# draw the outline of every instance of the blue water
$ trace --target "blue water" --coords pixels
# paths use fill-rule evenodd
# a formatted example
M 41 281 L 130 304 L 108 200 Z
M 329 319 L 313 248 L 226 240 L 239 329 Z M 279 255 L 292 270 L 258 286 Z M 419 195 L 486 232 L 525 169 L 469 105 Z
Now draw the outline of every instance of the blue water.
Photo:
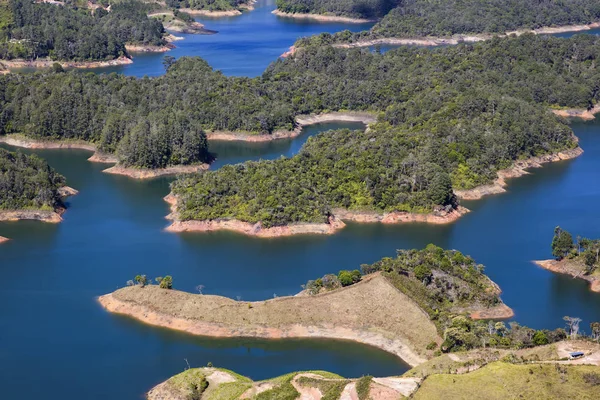
M 162 62 L 165 54 L 177 58 L 184 56 L 199 56 L 208 61 L 211 66 L 227 75 L 255 77 L 261 75 L 267 66 L 288 49 L 299 38 L 326 32 L 332 33 L 344 30 L 358 31 L 370 29 L 373 23 L 359 24 L 350 24 L 310 21 L 276 16 L 271 13 L 275 8 L 275 0 L 259 0 L 255 5 L 255 9 L 238 16 L 223 18 L 197 17 L 197 21 L 205 25 L 206 29 L 219 31 L 214 35 L 174 34 L 185 39 L 174 42 L 176 48 L 166 53 L 133 54 L 134 63 L 124 66 L 94 69 L 98 72 L 117 72 L 140 77 L 146 75 L 155 77 L 164 73 Z
M 515 310 L 518 322 L 537 328 L 561 327 L 564 314 L 584 318 L 583 328 L 600 319 L 600 295 L 589 291 L 585 282 L 545 271 L 532 264 L 530 260 L 549 258 L 553 226 L 559 225 L 582 236 L 600 237 L 600 160 L 600 122 L 573 124 L 585 153 L 577 159 L 548 165 L 510 183 L 507 193 L 464 204 L 473 211 L 452 225 L 440 226 L 413 224 L 387 226 L 380 224 L 350 224 L 337 235 L 295 237 L 264 240 L 226 232 L 175 235 L 164 232 L 168 207 L 161 198 L 168 193 L 168 178 L 142 182 L 100 172 L 105 166 L 85 161 L 90 153 L 74 150 L 36 150 L 81 193 L 70 199 L 63 223 L 55 225 L 32 222 L 0 223 L 0 235 L 13 239 L 0 246 L 0 271 L 4 283 L 0 288 L 0 398 L 14 399 L 137 399 L 154 385 L 183 370 L 187 365 L 202 366 L 209 362 L 258 379 L 303 369 L 325 369 L 350 377 L 370 374 L 381 376 L 399 374 L 408 368 L 402 361 L 380 350 L 354 343 L 325 340 L 288 340 L 276 341 L 202 338 L 152 327 L 103 311 L 94 298 L 122 286 L 136 274 L 173 275 L 176 289 L 191 291 L 201 283 L 205 293 L 256 300 L 297 293 L 306 280 L 394 255 L 395 249 L 421 247 L 429 243 L 461 250 L 487 266 L 486 273 L 503 288 L 503 300 Z M 206 21 L 207 28 L 221 31 L 215 36 L 188 36 L 171 55 L 195 54 L 206 58 L 211 64 L 229 74 L 257 75 L 299 36 L 348 28 L 339 24 L 318 24 L 276 19 L 270 12 L 272 3 L 236 18 Z M 255 144 L 211 143 L 211 150 L 218 155 L 213 168 L 250 159 L 268 159 L 295 154 L 309 136 L 324 130 L 344 127 L 359 128 L 360 124 L 324 124 L 308 128 L 297 139 Z M 137 56 L 135 64 L 117 70 L 131 75 L 162 74 L 162 55 Z M 351 29 L 366 29 L 352 24 Z

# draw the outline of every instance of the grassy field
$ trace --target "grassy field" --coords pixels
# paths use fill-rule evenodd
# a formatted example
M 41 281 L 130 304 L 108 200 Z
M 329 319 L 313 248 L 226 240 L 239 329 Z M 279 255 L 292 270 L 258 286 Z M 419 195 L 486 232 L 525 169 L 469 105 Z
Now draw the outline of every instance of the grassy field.
M 474 399 L 499 400 L 519 398 L 526 399 L 591 399 L 600 399 L 600 369 L 596 366 L 565 365 L 551 364 L 528 364 L 518 365 L 499 362 L 495 362 L 476 371 L 461 375 L 451 374 L 437 374 L 429 376 L 413 396 L 414 399 Z M 594 373 L 598 378 L 598 383 L 594 383 Z

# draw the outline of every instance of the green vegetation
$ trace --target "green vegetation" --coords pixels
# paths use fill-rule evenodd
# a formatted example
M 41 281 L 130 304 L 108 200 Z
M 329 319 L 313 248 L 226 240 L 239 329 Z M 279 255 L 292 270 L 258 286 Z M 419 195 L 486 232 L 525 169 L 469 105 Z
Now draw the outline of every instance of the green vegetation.
M 41 57 L 49 57 L 54 60 L 69 61 L 100 61 L 114 59 L 126 54 L 125 43 L 148 45 L 166 45 L 163 36 L 165 32 L 161 22 L 146 17 L 146 8 L 142 3 L 135 1 L 120 1 L 111 5 L 110 13 L 100 7 L 93 13 L 86 8 L 79 8 L 68 5 L 61 6 L 24 0 L 3 0 L 0 4 L 0 59 L 19 59 L 34 60 Z
M 600 263 L 600 239 L 593 239 L 583 238 L 579 236 L 574 240 L 570 233 L 556 226 L 552 243 L 552 254 L 559 260 L 565 259 L 572 265 L 583 265 L 583 271 L 585 275 L 591 275 L 597 270 Z
M 127 286 L 132 286 L 137 285 L 141 287 L 144 287 L 148 285 L 152 285 L 152 280 L 145 275 L 136 275 L 134 279 L 127 281 Z M 154 280 L 158 286 L 162 289 L 169 289 L 169 290 L 173 288 L 173 280 L 171 276 L 168 275 L 164 277 L 156 277 Z
M 464 374 L 440 374 L 428 376 L 413 396 L 414 399 L 434 399 L 438 398 L 451 399 L 479 398 L 492 399 L 522 398 L 531 399 L 561 399 L 565 398 L 594 399 L 598 397 L 598 386 L 588 379 L 589 374 L 597 374 L 598 366 L 591 366 L 548 364 L 532 364 L 518 365 L 502 362 L 495 362 L 476 371 Z
M 587 35 L 567 40 L 526 35 L 516 38 L 495 39 L 488 42 L 432 50 L 404 48 L 382 54 L 320 46 L 305 48 L 291 59 L 275 61 L 260 78 L 226 77 L 201 60 L 185 58 L 169 65 L 165 77 L 137 79 L 114 74 L 102 76 L 72 72 L 42 72 L 30 75 L 8 75 L 0 78 L 0 133 L 20 133 L 39 139 L 80 139 L 95 143 L 103 151 L 116 154 L 123 165 L 151 168 L 210 161 L 203 130 L 270 133 L 280 129 L 292 130 L 296 115 L 344 110 L 380 112 L 380 121 L 365 132 L 335 131 L 312 137 L 296 157 L 231 166 L 176 182 L 172 190 L 180 197 L 179 210 L 182 220 L 232 218 L 250 222 L 262 222 L 267 227 L 299 222 L 326 222 L 335 208 L 381 212 L 406 211 L 425 213 L 457 206 L 451 190 L 472 188 L 495 179 L 497 170 L 508 167 L 515 160 L 573 148 L 577 145 L 568 126 L 546 110 L 547 106 L 589 107 L 596 102 L 600 92 L 592 90 L 600 74 L 595 66 L 600 52 L 600 39 Z
M 35 209 L 54 210 L 63 206 L 59 189 L 65 185 L 65 178 L 52 169 L 45 161 L 34 155 L 28 156 L 18 152 L 14 153 L 0 148 L 0 210 L 12 210 Z
M 323 380 L 322 378 L 318 378 L 303 376 L 301 376 L 297 381 L 301 386 L 318 388 L 323 396 L 320 400 L 338 400 L 344 388 L 351 381 L 347 380 Z
M 170 7 L 177 9 L 183 8 L 188 9 L 196 10 L 217 11 L 223 11 L 234 10 L 239 9 L 239 6 L 248 2 L 247 0 L 166 0 L 166 4 Z
M 371 376 L 363 376 L 363 377 L 357 380 L 356 383 L 356 390 L 358 397 L 359 400 L 365 400 L 369 399 L 370 389 L 371 384 L 373 377 Z
M 296 373 L 291 373 L 278 378 L 273 379 L 274 387 L 259 394 L 254 398 L 257 400 L 294 400 L 298 398 L 300 394 L 294 387 L 291 382 L 294 377 L 295 377 Z
M 403 48 L 380 55 L 358 50 L 345 50 L 319 46 L 303 49 L 290 60 L 276 62 L 263 75 L 261 81 L 279 89 L 275 97 L 301 82 L 303 93 L 289 92 L 289 98 L 297 113 L 345 109 L 382 111 L 379 122 L 363 132 L 343 130 L 324 133 L 309 139 L 298 155 L 288 159 L 247 163 L 180 180 L 173 185 L 173 191 L 180 199 L 178 210 L 182 220 L 236 219 L 269 227 L 299 222 L 326 223 L 336 208 L 383 212 L 404 211 L 425 213 L 457 206 L 451 189 L 468 189 L 491 182 L 499 169 L 506 168 L 515 160 L 571 148 L 576 145 L 569 128 L 540 105 L 568 105 L 587 108 L 597 100 L 591 89 L 599 75 L 592 62 L 600 52 L 597 38 L 579 37 L 569 40 L 525 35 L 518 38 L 497 39 L 484 43 L 431 50 Z M 514 59 L 515 63 L 506 63 L 505 59 Z
M 380 18 L 387 14 L 391 9 L 397 5 L 398 0 L 370 0 L 357 2 L 353 0 L 276 0 L 277 9 L 283 12 L 290 13 L 300 13 L 325 14 L 357 18 L 371 19 Z
M 325 37 L 329 43 L 340 42 L 345 43 L 384 38 L 450 37 L 454 35 L 503 33 L 517 30 L 534 29 L 543 27 L 587 24 L 600 21 L 600 2 L 596 0 L 529 1 L 525 0 L 496 0 L 492 2 L 485 0 L 401 0 L 396 8 L 392 9 L 387 15 L 370 30 L 354 33 L 345 30 L 332 36 L 327 34 L 299 40 L 295 46 L 301 47 L 312 41 L 322 41 Z

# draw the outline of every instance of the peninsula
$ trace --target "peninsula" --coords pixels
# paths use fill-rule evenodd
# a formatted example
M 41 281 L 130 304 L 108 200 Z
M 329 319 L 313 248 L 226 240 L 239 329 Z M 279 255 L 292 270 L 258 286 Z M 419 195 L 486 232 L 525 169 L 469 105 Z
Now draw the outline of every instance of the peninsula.
M 14 153 L 0 148 L 0 185 L 3 189 L 0 193 L 0 221 L 12 221 L 30 219 L 54 223 L 62 221 L 61 215 L 66 211 L 62 198 L 75 195 L 77 191 L 65 185 L 65 178 L 56 172 L 43 160 L 35 156 L 29 156 L 19 153 Z
M 397 355 L 411 365 L 420 364 L 433 355 L 433 350 L 441 346 L 448 351 L 454 348 L 468 348 L 480 340 L 473 337 L 473 343 L 466 343 L 464 338 L 455 337 L 447 331 L 461 319 L 466 326 L 479 323 L 480 313 L 489 313 L 485 318 L 511 318 L 513 311 L 501 302 L 498 287 L 482 273 L 472 259 L 454 251 L 446 251 L 431 245 L 423 250 L 399 251 L 397 259 L 385 259 L 375 264 L 362 266 L 364 276 L 359 272 L 341 271 L 338 276 L 328 275 L 315 281 L 309 281 L 302 295 L 252 302 L 235 301 L 221 296 L 198 295 L 144 285 L 130 286 L 100 297 L 99 301 L 108 311 L 128 315 L 146 323 L 206 336 L 271 338 L 316 337 L 352 340 L 377 347 Z M 414 268 L 414 260 L 424 258 L 429 261 Z M 445 294 L 438 293 L 437 285 L 444 285 L 447 289 Z M 466 301 L 460 293 L 470 293 Z M 435 263 L 449 264 L 441 269 Z
M 585 280 L 589 282 L 591 291 L 600 292 L 600 270 L 598 267 L 600 264 L 600 240 L 596 239 L 592 239 L 577 237 L 575 240 L 569 232 L 559 227 L 555 227 L 554 236 L 552 242 L 552 253 L 555 259 L 534 261 L 535 264 L 543 268 L 557 273 L 569 275 L 576 278 Z

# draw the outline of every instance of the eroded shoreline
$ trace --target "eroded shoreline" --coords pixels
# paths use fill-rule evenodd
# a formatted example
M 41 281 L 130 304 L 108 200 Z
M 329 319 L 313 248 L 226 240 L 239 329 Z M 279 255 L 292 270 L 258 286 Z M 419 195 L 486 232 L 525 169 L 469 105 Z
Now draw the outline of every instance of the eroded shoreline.
M 595 114 L 600 113 L 600 103 L 592 108 L 588 110 L 589 109 L 562 109 L 558 110 L 556 109 L 552 110 L 553 114 L 566 118 L 578 118 L 587 121 L 595 119 Z
M 518 160 L 509 168 L 498 171 L 496 180 L 491 184 L 479 186 L 472 189 L 464 190 L 456 190 L 455 193 L 458 198 L 462 200 L 478 200 L 488 195 L 498 194 L 506 192 L 507 179 L 516 178 L 529 174 L 526 169 L 535 168 L 539 168 L 548 163 L 572 159 L 577 157 L 583 154 L 583 149 L 577 147 L 573 149 L 551 154 L 535 157 L 525 160 Z
M 583 267 L 578 267 L 577 264 L 571 263 L 565 259 L 559 261 L 552 259 L 547 260 L 534 260 L 533 263 L 547 270 L 557 273 L 571 276 L 574 278 L 581 279 L 590 283 L 589 287 L 591 291 L 600 293 L 600 277 L 590 275 L 586 275 L 582 272 Z
M 291 18 L 305 20 L 313 20 L 323 22 L 333 22 L 352 23 L 356 23 L 358 24 L 376 22 L 376 19 L 367 19 L 347 17 L 342 16 L 330 15 L 319 14 L 303 13 L 290 13 L 284 12 L 276 9 L 271 13 L 279 17 Z
M 210 168 L 208 164 L 181 165 L 155 169 L 127 167 L 124 167 L 118 164 L 119 160 L 115 155 L 100 152 L 95 145 L 84 142 L 74 142 L 46 141 L 30 139 L 19 135 L 14 136 L 0 136 L 0 143 L 4 143 L 12 146 L 31 149 L 79 149 L 94 152 L 92 156 L 88 158 L 88 161 L 97 163 L 116 164 L 112 167 L 106 169 L 101 172 L 110 174 L 126 176 L 135 179 L 149 179 L 169 175 L 193 173 Z
M 62 216 L 67 210 L 63 207 L 58 207 L 53 210 L 39 210 L 33 209 L 11 210 L 0 210 L 0 221 L 9 221 L 34 220 L 50 223 L 59 223 L 63 220 Z M 77 195 L 78 191 L 68 186 L 64 186 L 58 189 L 58 193 L 62 198 Z M 0 244 L 4 241 L 0 239 Z
M 49 68 L 56 63 L 60 64 L 63 68 L 75 68 L 82 69 L 99 68 L 132 64 L 133 60 L 125 56 L 122 56 L 116 59 L 105 61 L 84 61 L 80 62 L 72 61 L 56 61 L 48 59 L 26 60 L 21 59 L 7 60 L 1 60 L 0 65 L 9 70 L 16 68 Z
M 447 224 L 453 222 L 470 211 L 461 206 L 455 209 L 440 209 L 428 214 L 421 214 L 406 212 L 393 212 L 380 214 L 376 212 L 356 211 L 341 209 L 333 209 L 333 214 L 328 219 L 328 223 L 299 223 L 282 226 L 264 228 L 260 222 L 251 223 L 233 219 L 195 220 L 181 221 L 177 212 L 177 196 L 171 193 L 163 198 L 170 205 L 171 213 L 165 217 L 172 222 L 164 231 L 176 233 L 189 232 L 232 231 L 251 236 L 266 238 L 284 237 L 305 234 L 330 235 L 335 234 L 346 226 L 344 221 L 350 221 L 362 223 L 373 223 L 377 222 L 388 224 L 408 223 L 415 222 L 437 224 Z
M 101 305 L 110 312 L 124 314 L 148 324 L 178 330 L 197 335 L 216 337 L 249 337 L 269 339 L 298 338 L 324 338 L 349 340 L 377 347 L 401 358 L 410 365 L 418 365 L 432 356 L 424 347 L 431 342 L 441 343 L 441 339 L 428 315 L 409 298 L 394 287 L 381 275 L 373 275 L 356 284 L 329 292 L 312 296 L 292 296 L 253 302 L 236 301 L 220 296 L 192 294 L 178 291 L 161 289 L 155 286 L 124 288 L 98 298 Z
M 300 135 L 303 127 L 320 123 L 337 122 L 360 122 L 366 125 L 369 125 L 377 120 L 376 114 L 368 112 L 332 112 L 328 113 L 320 114 L 300 115 L 295 117 L 296 126 L 294 130 L 289 131 L 283 130 L 277 130 L 270 134 L 257 134 L 242 132 L 219 131 L 207 132 L 206 136 L 208 140 L 223 141 L 267 142 L 273 140 L 294 138 Z

